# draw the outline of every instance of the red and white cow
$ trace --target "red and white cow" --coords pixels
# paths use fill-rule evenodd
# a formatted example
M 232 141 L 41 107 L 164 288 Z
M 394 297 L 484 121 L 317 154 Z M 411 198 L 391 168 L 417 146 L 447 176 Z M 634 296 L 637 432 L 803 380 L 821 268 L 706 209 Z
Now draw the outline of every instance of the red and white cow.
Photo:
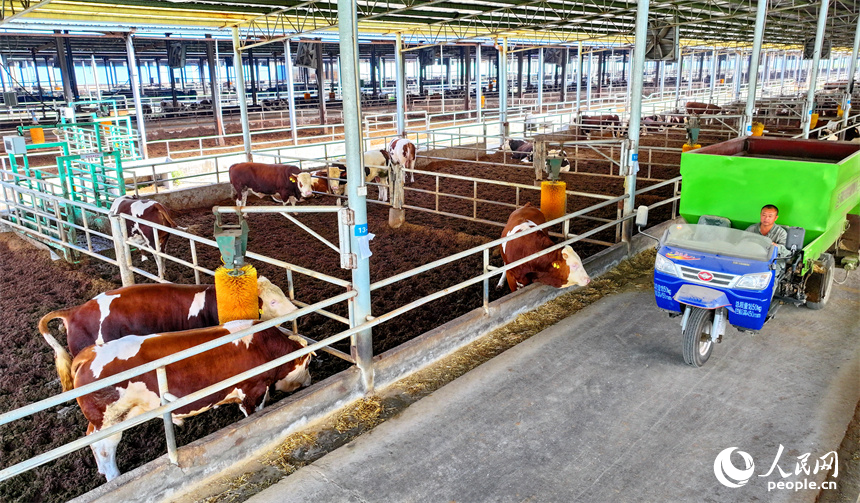
M 331 166 L 329 167 L 312 173 L 313 181 L 312 189 L 315 192 L 326 194 L 341 194 L 340 185 L 341 169 L 335 166 Z
M 414 169 L 414 165 L 416 157 L 416 146 L 410 140 L 403 138 L 396 138 L 389 143 L 387 151 L 391 158 L 392 164 L 401 166 L 403 169 L 410 170 Z M 410 171 L 410 183 L 414 183 L 414 172 Z
M 686 110 L 688 114 L 692 114 L 699 115 L 706 114 L 710 115 L 719 114 L 722 112 L 722 108 L 717 105 L 699 102 L 687 102 L 685 106 Z
M 574 285 L 585 286 L 591 281 L 577 253 L 569 245 L 561 249 L 541 256 L 507 271 L 498 284 L 500 289 L 506 277 L 511 292 L 537 281 L 558 288 L 566 288 Z M 500 246 L 502 259 L 506 265 L 555 245 L 545 230 L 540 230 L 505 243 Z M 538 209 L 528 204 L 512 212 L 502 233 L 502 237 L 508 237 L 536 227 L 546 222 L 544 214 Z
M 289 335 L 276 326 L 166 366 L 170 393 L 179 398 L 308 346 L 302 337 Z M 74 386 L 78 388 L 136 367 L 250 327 L 255 323 L 249 320 L 238 320 L 216 327 L 141 336 L 133 335 L 98 346 L 90 346 L 79 353 L 72 363 Z M 181 425 L 184 417 L 193 416 L 223 404 L 237 403 L 246 416 L 262 407 L 273 383 L 278 390 L 288 392 L 310 384 L 311 377 L 307 366 L 312 355 L 308 354 L 188 404 L 173 412 L 173 423 Z M 81 411 L 89 422 L 87 430 L 88 435 L 161 406 L 156 372 L 152 371 L 77 398 Z M 116 449 L 123 435 L 118 433 L 91 445 L 100 472 L 110 481 L 120 475 L 116 462 Z
M 71 358 L 85 348 L 94 344 L 98 345 L 133 334 L 168 332 L 216 326 L 219 321 L 215 285 L 179 285 L 167 283 L 133 285 L 105 292 L 81 305 L 49 313 L 42 317 L 38 324 L 39 331 L 55 352 L 55 362 L 64 392 L 71 389 L 72 382 L 70 370 Z M 261 276 L 258 280 L 258 294 L 262 321 L 286 315 L 297 309 L 278 286 Z M 51 334 L 48 323 L 55 318 L 62 319 L 71 356 Z
M 306 198 L 311 197 L 313 184 L 311 174 L 303 172 L 297 166 L 278 164 L 269 164 L 246 162 L 232 165 L 229 169 L 230 182 L 236 194 L 237 206 L 245 206 L 247 197 L 249 191 L 260 197 L 270 195 L 277 202 L 284 204 L 293 204 Z
M 595 130 L 599 131 L 601 134 L 607 129 L 612 135 L 613 137 L 620 136 L 621 132 L 620 130 L 621 122 L 618 115 L 603 114 L 605 115 L 593 116 L 582 116 L 580 119 L 582 133 L 586 135 L 589 139 Z
M 171 217 L 168 209 L 156 201 L 148 199 L 140 199 L 136 196 L 122 196 L 113 201 L 110 211 L 113 215 L 124 214 L 150 222 L 172 228 L 177 228 L 181 230 L 188 230 L 178 226 Z M 155 229 L 147 225 L 124 218 L 129 240 L 139 246 L 145 246 L 155 250 Z M 160 250 L 164 251 L 170 234 L 166 231 L 158 229 L 157 236 Z M 154 255 L 160 277 L 163 277 L 163 258 L 158 255 Z M 142 260 L 147 260 L 146 256 L 142 254 Z

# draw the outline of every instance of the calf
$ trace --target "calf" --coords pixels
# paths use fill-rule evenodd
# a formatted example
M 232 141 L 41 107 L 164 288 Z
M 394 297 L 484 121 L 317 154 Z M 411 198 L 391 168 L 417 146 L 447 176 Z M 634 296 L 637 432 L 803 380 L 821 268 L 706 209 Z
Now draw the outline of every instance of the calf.
M 163 226 L 185 230 L 186 228 L 177 226 L 171 217 L 168 209 L 156 201 L 147 199 L 140 199 L 136 196 L 123 196 L 114 200 L 109 213 L 115 215 L 124 214 Z M 155 229 L 147 225 L 124 218 L 128 239 L 138 246 L 145 246 L 154 250 L 156 246 L 156 237 L 161 251 L 165 251 L 170 232 L 159 229 L 156 234 Z M 163 277 L 164 262 L 162 257 L 153 253 L 159 276 Z M 147 260 L 146 256 L 142 254 L 142 260 Z
M 511 157 L 514 159 L 529 162 L 533 162 L 533 144 L 524 140 L 508 139 L 502 144 L 502 150 L 507 150 L 512 152 Z
M 313 183 L 310 173 L 305 173 L 295 166 L 279 164 L 269 164 L 244 162 L 232 165 L 229 169 L 230 182 L 236 194 L 237 206 L 245 206 L 248 191 L 252 192 L 260 197 L 271 195 L 274 200 L 283 204 L 293 204 L 311 196 Z
M 586 286 L 591 280 L 586 272 L 579 257 L 569 245 L 561 249 L 541 256 L 507 271 L 498 284 L 500 289 L 506 278 L 512 292 L 521 287 L 537 282 L 560 288 L 565 288 L 573 285 Z M 540 230 L 502 244 L 500 248 L 502 259 L 506 265 L 555 245 L 545 230 Z M 528 204 L 512 212 L 502 233 L 503 238 L 534 228 L 546 222 L 546 218 L 541 211 Z
M 295 335 L 288 335 L 278 327 L 269 328 L 166 366 L 170 394 L 180 398 L 305 347 L 305 340 Z M 72 363 L 75 389 L 164 357 L 251 327 L 256 322 L 240 320 L 215 327 L 141 336 L 133 335 L 98 346 L 90 346 L 79 353 Z M 310 384 L 311 378 L 308 368 L 311 355 L 307 354 L 227 388 L 213 393 L 175 410 L 172 415 L 174 423 L 181 425 L 184 418 L 193 416 L 223 404 L 237 403 L 246 416 L 262 407 L 272 384 L 279 390 L 288 392 Z M 151 371 L 77 398 L 81 411 L 89 422 L 87 434 L 91 434 L 159 407 L 161 403 L 156 372 Z M 91 444 L 99 471 L 110 481 L 120 475 L 116 462 L 116 449 L 122 437 L 122 432 Z
M 414 174 L 413 170 L 416 157 L 416 146 L 410 140 L 403 138 L 396 138 L 390 142 L 387 150 L 389 155 L 391 164 L 400 166 L 404 169 L 409 170 L 410 174 L 410 183 L 414 183 Z
M 337 194 L 342 193 L 340 187 L 341 169 L 336 166 L 329 166 L 328 168 L 311 173 L 313 178 L 314 178 L 312 188 L 314 192 L 326 194 Z
M 39 331 L 55 352 L 55 362 L 64 392 L 71 389 L 70 359 L 88 346 L 101 344 L 133 334 L 167 332 L 215 326 L 219 322 L 215 285 L 179 285 L 167 283 L 128 286 L 103 293 L 81 305 L 49 313 L 42 317 L 38 324 Z M 289 314 L 297 309 L 277 286 L 261 275 L 257 282 L 261 319 L 266 320 Z M 62 319 L 71 356 L 51 334 L 48 323 L 55 318 Z
M 594 130 L 598 130 L 602 134 L 607 128 L 611 133 L 613 137 L 617 136 L 620 131 L 620 127 L 621 123 L 618 115 L 607 115 L 591 116 L 582 116 L 580 121 L 582 132 L 590 138 Z

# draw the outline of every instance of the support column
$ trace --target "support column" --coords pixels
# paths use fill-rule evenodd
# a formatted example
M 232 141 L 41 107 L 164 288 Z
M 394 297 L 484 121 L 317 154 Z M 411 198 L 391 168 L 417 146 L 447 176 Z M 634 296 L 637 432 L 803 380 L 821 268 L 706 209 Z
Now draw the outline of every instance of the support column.
M 507 111 L 508 105 L 507 101 L 508 91 L 508 84 L 507 79 L 508 75 L 507 66 L 507 37 L 503 37 L 502 42 L 501 49 L 498 54 L 498 79 L 499 109 L 500 121 L 502 128 L 502 143 L 509 135 L 509 127 L 507 121 Z
M 846 95 L 845 104 L 843 108 L 842 128 L 847 127 L 848 119 L 851 108 L 854 79 L 854 74 L 856 70 L 858 56 L 858 52 L 860 52 L 860 19 L 859 17 L 856 23 L 855 33 L 852 51 L 848 66 L 847 83 L 845 91 Z M 844 131 L 841 136 L 844 140 Z
M 325 76 L 323 54 L 323 50 L 324 46 L 321 40 L 316 46 L 317 62 L 316 71 L 315 69 L 318 90 L 320 123 L 321 125 L 325 126 L 327 121 L 326 114 L 325 89 Z M 325 128 L 323 132 L 328 132 Z
M 764 0 L 758 0 L 752 52 L 750 62 L 750 68 L 748 72 L 748 91 L 746 105 L 743 117 L 742 117 L 738 133 L 739 137 L 751 135 L 752 122 L 758 82 L 759 66 L 764 30 L 765 19 L 768 1 Z
M 248 64 L 249 78 L 251 86 L 251 97 L 253 106 L 257 106 L 258 102 L 257 97 L 257 75 L 258 73 L 257 68 L 256 61 L 253 54 L 253 49 L 247 49 Z
M 629 218 L 633 214 L 635 205 L 636 177 L 638 170 L 638 161 L 642 96 L 644 74 L 645 52 L 647 42 L 648 2 L 640 1 L 637 5 L 637 12 L 635 34 L 635 45 L 633 63 L 631 71 L 632 82 L 630 88 L 631 95 L 630 104 L 630 117 L 626 152 L 622 153 L 621 164 L 621 172 L 625 177 L 625 193 L 629 196 L 624 202 L 623 215 Z M 632 235 L 633 222 L 628 219 L 622 225 L 622 240 L 629 242 Z
M 146 135 L 145 122 L 141 100 L 141 92 L 137 75 L 137 67 L 133 64 L 129 66 L 129 84 L 132 90 L 133 95 L 138 133 L 140 138 L 140 150 L 143 157 L 148 159 L 148 151 Z M 133 36 L 130 34 L 126 36 L 126 43 L 127 57 L 129 61 L 135 61 L 135 54 L 133 42 Z
M 294 145 L 297 145 L 297 129 L 295 101 L 294 79 L 293 64 L 291 55 L 290 40 L 288 39 L 284 41 L 284 51 L 285 67 L 289 112 L 289 116 L 292 140 Z
M 55 38 L 57 53 L 57 60 L 59 63 L 63 88 L 64 99 L 67 103 L 74 101 L 74 95 L 72 91 L 71 82 L 69 74 L 68 60 L 67 60 L 64 48 L 62 37 L 58 36 Z M 56 34 L 59 34 L 59 31 L 55 31 Z
M 244 72 L 242 68 L 242 58 L 239 35 L 239 31 L 237 26 L 232 27 L 233 48 L 234 58 L 233 56 L 236 82 L 236 90 L 237 98 L 240 108 L 240 112 L 245 156 L 247 161 L 251 162 L 253 159 L 251 147 L 251 140 L 249 127 L 248 106 L 247 102 L 244 78 Z
M 44 101 L 44 94 L 41 85 L 38 66 L 38 62 L 35 48 L 31 48 L 31 56 L 32 54 L 34 68 L 36 85 L 38 89 L 38 93 L 40 101 Z
M 520 50 L 517 54 L 517 98 L 522 99 L 523 95 L 523 60 L 524 52 Z
M 719 57 L 715 47 L 712 51 L 711 64 L 710 78 L 709 95 L 709 103 L 714 103 L 714 97 L 716 82 L 718 79 L 718 63 Z
M 814 100 L 823 40 L 827 17 L 827 13 L 829 5 L 829 0 L 821 0 L 816 33 L 816 37 L 811 67 L 809 72 L 807 97 L 806 100 L 806 112 L 802 118 L 803 132 L 803 138 L 809 138 L 811 115 L 813 112 Z
M 475 45 L 476 49 L 476 96 L 477 118 L 480 123 L 482 120 L 483 103 L 482 76 L 482 71 L 481 64 L 482 56 L 481 43 Z
M 542 112 L 544 80 L 544 70 L 545 66 L 544 59 L 544 48 L 542 47 L 538 49 L 538 66 L 537 87 L 538 85 L 537 93 L 537 97 L 538 111 Z
M 576 91 L 575 110 L 575 115 L 577 119 L 580 114 L 581 104 L 581 90 L 583 71 L 583 58 L 582 49 L 583 51 L 582 41 L 578 41 L 577 56 Z
M 96 88 L 97 98 L 99 101 L 102 98 L 98 76 L 97 70 L 97 66 L 94 54 L 91 57 L 91 70 L 93 74 L 94 82 Z M 36 74 L 37 78 L 38 83 L 38 70 Z M 41 96 L 41 90 L 40 93 Z
M 176 109 L 178 108 L 178 102 L 176 90 L 175 85 L 175 77 L 174 68 L 170 64 L 170 60 L 171 44 L 169 40 L 166 40 L 166 45 L 168 60 L 168 77 L 170 81 L 172 104 L 173 108 Z M 169 37 L 169 33 L 165 35 Z
M 565 47 L 562 53 L 561 83 L 561 87 L 560 100 L 563 103 L 567 101 L 567 86 L 568 69 L 569 57 L 569 48 Z
M 219 85 L 214 52 L 216 42 L 212 38 L 211 34 L 205 34 L 206 57 L 208 66 L 210 90 L 212 105 L 213 115 L 215 123 L 215 131 L 218 136 L 218 145 L 223 146 L 225 142 L 223 137 L 225 133 L 223 123 Z
M 395 42 L 395 84 L 397 134 L 402 137 L 406 137 L 406 86 L 405 63 L 405 57 L 402 48 L 402 33 L 397 32 Z
M 471 99 L 469 85 L 470 87 L 470 78 L 471 46 L 461 46 L 462 55 L 461 59 L 462 63 L 462 70 L 463 74 L 461 77 L 462 88 L 464 89 L 464 110 L 468 111 L 471 110 Z M 471 114 L 469 114 L 470 118 Z
M 781 64 L 780 87 L 780 96 L 784 95 L 784 88 L 787 60 L 788 54 L 787 56 L 787 51 L 783 51 L 782 64 Z
M 660 98 L 661 102 L 664 101 L 665 84 L 666 70 L 666 61 L 657 61 L 657 63 L 661 69 L 660 74 Z
M 742 77 L 742 55 L 739 50 L 736 55 L 735 67 L 734 78 L 734 84 L 735 90 L 734 97 L 734 101 L 738 101 L 740 96 L 741 83 Z
M 586 111 L 590 111 L 591 107 L 592 99 L 592 80 L 594 52 L 592 48 L 589 52 L 588 66 L 588 70 L 586 82 L 587 87 L 586 94 Z
M 683 76 L 683 50 L 679 50 L 679 56 L 678 61 L 676 64 L 676 73 L 675 96 L 675 107 L 676 111 L 679 110 L 680 91 L 681 83 Z
M 371 315 L 369 259 L 356 252 L 360 250 L 359 239 L 367 237 L 366 186 L 363 181 L 362 152 L 363 141 L 362 136 L 358 60 L 358 40 L 356 6 L 353 0 L 338 0 L 339 37 L 340 41 L 345 148 L 348 179 L 362 181 L 358 183 L 347 183 L 349 209 L 353 212 L 354 226 L 350 227 L 349 237 L 351 250 L 355 252 L 355 266 L 352 270 L 352 287 L 358 294 L 351 303 L 351 326 L 362 325 Z M 368 329 L 352 336 L 352 354 L 360 372 L 363 391 L 368 394 L 373 390 L 374 382 L 372 338 L 372 331 Z
M 67 62 L 68 75 L 73 98 L 75 99 L 79 99 L 79 92 L 74 63 L 73 64 L 74 58 L 72 53 L 70 39 L 66 36 L 63 40 L 65 47 L 65 54 Z M 66 30 L 65 34 L 68 34 L 68 30 Z

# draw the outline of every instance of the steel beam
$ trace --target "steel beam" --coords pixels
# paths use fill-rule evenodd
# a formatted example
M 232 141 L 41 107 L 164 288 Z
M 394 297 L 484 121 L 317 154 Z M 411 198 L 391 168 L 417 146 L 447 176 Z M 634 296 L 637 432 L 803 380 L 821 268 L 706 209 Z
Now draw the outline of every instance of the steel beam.
M 847 83 L 845 91 L 846 95 L 845 105 L 843 109 L 842 125 L 841 129 L 847 128 L 848 123 L 849 111 L 851 108 L 854 79 L 854 75 L 856 70 L 858 56 L 858 52 L 860 52 L 860 18 L 858 18 L 855 30 L 855 34 L 853 43 L 851 56 L 849 61 L 847 79 Z M 844 140 L 844 131 L 841 136 Z
M 289 113 L 291 136 L 294 145 L 297 145 L 297 129 L 295 101 L 294 78 L 293 66 L 289 39 L 284 41 L 284 53 L 286 78 Z

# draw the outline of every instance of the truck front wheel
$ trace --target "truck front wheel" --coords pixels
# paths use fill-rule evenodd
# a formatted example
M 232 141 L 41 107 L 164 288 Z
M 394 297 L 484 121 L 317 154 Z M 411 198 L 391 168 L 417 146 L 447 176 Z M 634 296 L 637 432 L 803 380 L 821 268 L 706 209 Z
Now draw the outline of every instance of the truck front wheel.
M 831 295 L 833 284 L 835 261 L 834 256 L 828 253 L 824 253 L 816 266 L 820 268 L 820 272 L 812 272 L 810 277 L 806 284 L 807 301 L 806 306 L 811 309 L 816 310 L 822 309 L 827 303 Z
M 686 363 L 696 368 L 700 367 L 709 359 L 714 345 L 710 334 L 713 322 L 713 311 L 694 307 L 687 307 L 692 310 L 683 331 L 684 342 L 683 355 Z

